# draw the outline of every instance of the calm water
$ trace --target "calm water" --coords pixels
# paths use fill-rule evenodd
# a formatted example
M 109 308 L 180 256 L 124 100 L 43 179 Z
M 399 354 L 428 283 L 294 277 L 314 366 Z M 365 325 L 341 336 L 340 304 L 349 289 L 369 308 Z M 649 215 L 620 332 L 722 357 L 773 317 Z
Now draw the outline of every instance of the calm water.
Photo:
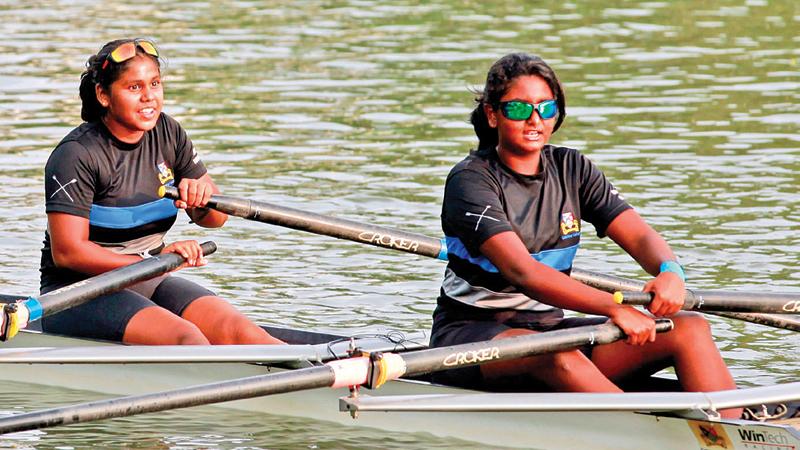
M 800 277 L 796 269 L 800 247 L 799 153 L 800 149 L 800 10 L 794 1 L 623 2 L 572 1 L 532 6 L 527 2 L 383 1 L 153 2 L 152 6 L 81 1 L 0 1 L 0 237 L 0 284 L 4 293 L 28 294 L 37 291 L 39 251 L 44 228 L 42 169 L 50 150 L 79 120 L 78 77 L 86 59 L 106 41 L 123 36 L 155 36 L 166 56 L 167 112 L 182 121 L 224 193 L 438 236 L 442 185 L 449 168 L 476 143 L 466 117 L 472 107 L 470 89 L 482 83 L 490 63 L 511 50 L 539 53 L 556 68 L 568 93 L 568 119 L 552 141 L 581 149 L 598 163 L 644 217 L 667 237 L 687 267 L 691 287 L 800 292 Z M 391 329 L 410 330 L 428 328 L 443 267 L 440 262 L 234 219 L 222 230 L 204 231 L 182 221 L 169 236 L 216 240 L 221 249 L 208 267 L 190 273 L 260 321 L 348 333 Z M 0 447 L 46 448 L 113 447 L 196 449 L 203 448 L 359 448 L 378 435 L 278 417 L 266 418 L 228 412 L 223 424 L 212 408 L 51 430 L 0 441 Z M 796 380 L 800 369 L 800 344 L 792 333 L 711 317 L 718 343 L 741 386 Z M 642 278 L 644 273 L 612 243 L 587 234 L 576 267 Z M 52 390 L 30 398 L 5 391 L 0 396 L 5 411 L 66 404 L 93 398 L 84 393 Z M 454 444 L 423 436 L 381 435 L 381 448 L 443 448 Z

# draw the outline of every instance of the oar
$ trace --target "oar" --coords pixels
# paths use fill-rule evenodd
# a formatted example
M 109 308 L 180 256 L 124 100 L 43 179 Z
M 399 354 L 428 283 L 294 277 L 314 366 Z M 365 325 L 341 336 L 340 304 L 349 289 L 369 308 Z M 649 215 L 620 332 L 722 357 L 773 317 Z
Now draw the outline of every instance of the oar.
M 213 194 L 207 206 L 230 215 L 317 234 L 329 236 L 439 259 L 447 261 L 447 252 L 446 241 L 415 233 L 406 232 L 387 227 L 382 227 L 306 212 L 299 210 L 246 199 Z M 800 331 L 800 320 L 754 313 L 712 313 L 717 315 L 774 327 Z M 593 280 L 601 283 L 621 283 L 626 287 L 616 287 L 609 289 L 594 285 L 594 287 L 610 292 L 621 290 L 642 289 L 644 283 L 601 274 L 573 269 L 572 277 L 592 286 Z M 159 189 L 159 196 L 178 200 L 179 194 L 177 188 L 170 186 Z M 724 291 L 713 291 L 722 296 L 729 295 Z
M 783 314 L 792 314 L 800 312 L 800 300 L 797 296 L 786 294 L 776 294 L 737 292 L 721 295 L 717 293 L 687 290 L 682 310 L 706 311 L 749 312 Z M 613 296 L 615 303 L 635 305 L 647 305 L 654 299 L 654 294 L 649 292 L 633 291 L 616 291 Z
M 3 308 L 2 341 L 12 338 L 18 331 L 29 323 L 47 316 L 84 303 L 101 295 L 117 291 L 141 281 L 149 279 L 175 269 L 183 263 L 184 259 L 181 255 L 174 253 L 164 253 L 75 283 L 36 297 L 31 296 L 21 302 L 4 304 Z M 216 245 L 211 241 L 200 244 L 205 256 L 216 251 Z
M 646 283 L 640 281 L 578 269 L 573 269 L 571 273 L 572 278 L 595 288 L 611 293 L 623 290 L 641 290 Z M 746 321 L 767 326 L 795 331 L 800 331 L 800 320 L 793 316 L 752 313 L 737 313 L 713 311 L 704 311 L 704 313 L 734 319 Z M 738 292 L 702 290 L 691 290 L 686 292 L 704 296 L 709 295 L 723 299 Z
M 365 224 L 350 220 L 337 218 L 257 201 L 221 195 L 212 195 L 207 206 L 224 213 L 242 218 L 332 237 L 349 240 L 360 243 L 446 260 L 447 256 L 446 245 L 443 239 L 435 239 L 419 234 L 402 231 L 386 227 Z M 179 199 L 178 189 L 172 186 L 162 186 L 158 191 L 159 196 L 175 200 Z
M 271 395 L 325 387 L 337 388 L 362 385 L 374 388 L 402 376 L 413 376 L 431 372 L 572 349 L 580 346 L 612 343 L 623 338 L 625 334 L 615 325 L 608 323 L 600 325 L 587 326 L 497 340 L 472 343 L 404 353 L 378 353 L 333 361 L 319 366 L 207 384 L 144 395 L 97 401 L 0 418 L 0 434 L 97 420 Z M 672 329 L 672 322 L 667 319 L 658 319 L 656 329 L 660 332 Z

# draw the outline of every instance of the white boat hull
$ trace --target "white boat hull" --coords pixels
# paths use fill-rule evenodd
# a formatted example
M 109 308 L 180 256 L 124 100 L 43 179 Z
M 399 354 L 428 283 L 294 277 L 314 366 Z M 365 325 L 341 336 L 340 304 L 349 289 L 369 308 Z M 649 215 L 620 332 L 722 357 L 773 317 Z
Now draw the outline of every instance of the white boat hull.
M 762 449 L 779 450 L 800 449 L 800 432 L 795 428 L 799 423 L 772 424 L 744 421 L 696 421 L 656 414 L 623 412 L 362 412 L 356 420 L 338 409 L 339 398 L 349 395 L 348 389 L 317 389 L 312 390 L 230 402 L 218 406 L 253 412 L 285 415 L 338 423 L 352 427 L 369 427 L 408 433 L 429 433 L 436 436 L 472 441 L 491 447 L 511 447 L 549 449 L 593 449 L 638 450 L 649 448 L 684 450 L 691 449 Z M 263 374 L 281 369 L 242 363 L 204 363 L 200 364 L 0 364 L 0 379 L 31 382 L 39 384 L 105 393 L 111 396 L 144 394 L 188 386 Z M 412 381 L 395 381 L 375 391 L 362 390 L 362 395 L 462 394 L 465 390 Z M 49 347 L 101 345 L 90 341 L 26 332 L 0 347 Z

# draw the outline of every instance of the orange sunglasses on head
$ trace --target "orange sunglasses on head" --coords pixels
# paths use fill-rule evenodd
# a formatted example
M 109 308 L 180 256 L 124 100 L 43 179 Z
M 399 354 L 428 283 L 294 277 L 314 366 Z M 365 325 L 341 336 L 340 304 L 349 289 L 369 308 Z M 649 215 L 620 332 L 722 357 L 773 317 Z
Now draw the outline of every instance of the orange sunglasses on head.
M 105 70 L 111 60 L 112 61 L 118 64 L 133 58 L 136 54 L 136 48 L 139 47 L 146 53 L 157 58 L 159 57 L 159 54 L 154 43 L 152 41 L 145 39 L 134 39 L 134 40 L 127 42 L 121 44 L 111 52 L 109 53 L 100 70 Z

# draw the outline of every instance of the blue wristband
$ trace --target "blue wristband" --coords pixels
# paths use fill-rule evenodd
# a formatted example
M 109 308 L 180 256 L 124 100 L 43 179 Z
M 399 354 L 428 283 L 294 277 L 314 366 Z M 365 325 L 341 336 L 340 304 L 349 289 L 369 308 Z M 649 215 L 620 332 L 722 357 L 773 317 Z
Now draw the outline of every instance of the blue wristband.
M 686 276 L 682 267 L 678 262 L 674 261 L 663 261 L 660 266 L 659 273 L 667 272 L 671 272 L 677 274 L 685 283 L 686 279 Z

